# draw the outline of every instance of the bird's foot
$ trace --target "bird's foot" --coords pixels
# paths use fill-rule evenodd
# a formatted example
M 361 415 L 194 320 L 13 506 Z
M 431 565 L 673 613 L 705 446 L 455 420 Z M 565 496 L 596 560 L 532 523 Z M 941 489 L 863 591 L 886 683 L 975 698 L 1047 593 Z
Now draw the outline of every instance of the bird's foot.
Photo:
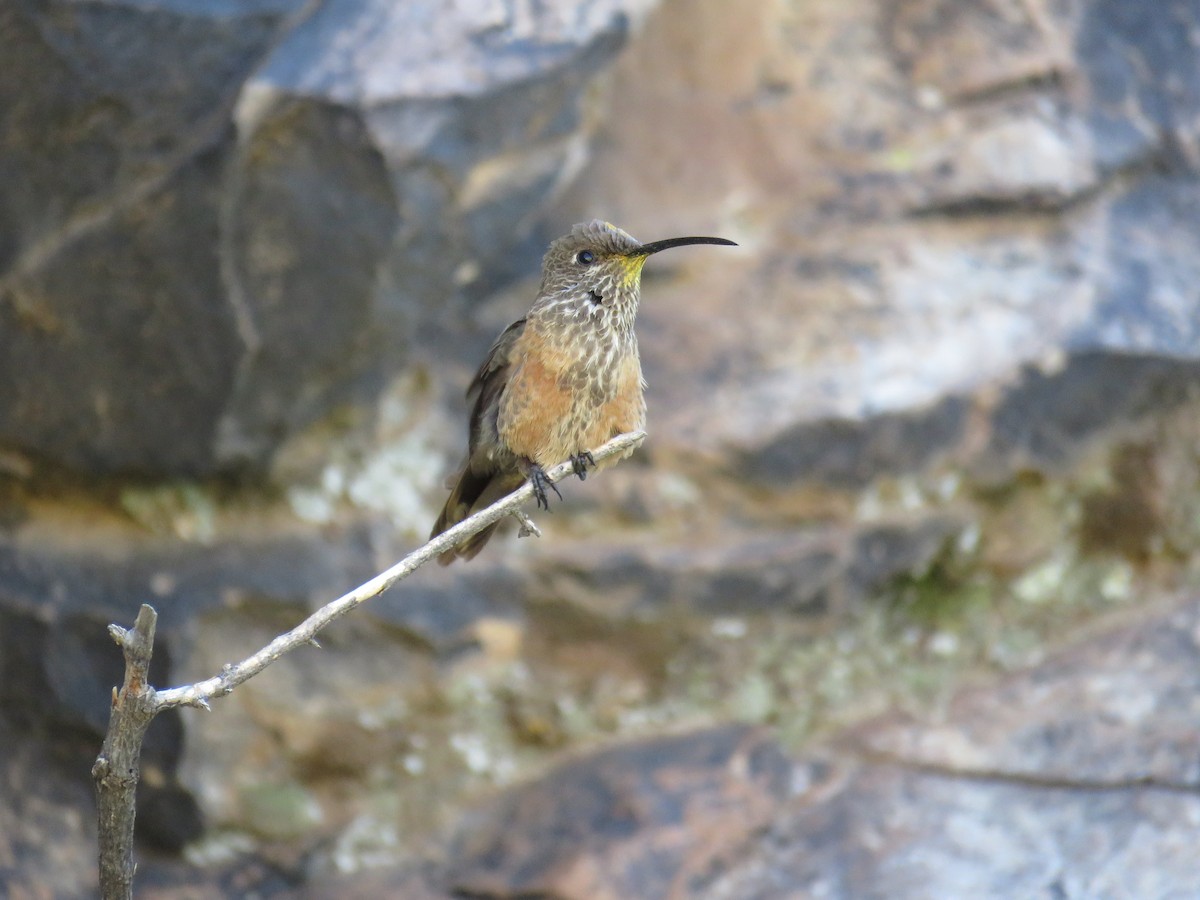
M 569 457 L 574 472 L 581 481 L 586 480 L 588 466 L 596 467 L 596 463 L 590 451 L 585 450 Z
M 562 501 L 562 496 L 555 484 L 548 479 L 544 470 L 540 465 L 531 464 L 529 474 L 529 478 L 532 485 L 537 507 L 549 511 L 548 496 L 545 489 L 549 488 Z

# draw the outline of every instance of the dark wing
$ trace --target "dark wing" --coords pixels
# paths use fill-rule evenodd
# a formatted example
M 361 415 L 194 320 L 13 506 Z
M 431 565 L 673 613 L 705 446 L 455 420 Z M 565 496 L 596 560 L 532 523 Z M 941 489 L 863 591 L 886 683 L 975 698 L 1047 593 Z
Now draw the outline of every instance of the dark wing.
M 468 455 L 462 470 L 457 476 L 449 497 L 431 533 L 431 538 L 464 519 L 477 509 L 485 507 L 517 487 L 524 480 L 511 461 L 506 460 L 498 436 L 497 419 L 500 402 L 511 368 L 511 355 L 514 344 L 524 331 L 526 319 L 521 319 L 511 325 L 498 337 L 473 379 L 467 391 L 468 398 L 476 395 L 470 418 Z M 500 523 L 494 523 L 459 546 L 441 555 L 438 562 L 446 566 L 456 558 L 470 559 L 480 551 Z
M 508 381 L 512 361 L 511 356 L 514 345 L 524 332 L 527 320 L 522 318 L 509 325 L 497 338 L 467 389 L 467 398 L 476 395 L 470 418 L 468 456 L 467 468 L 478 463 L 477 451 L 482 450 L 486 453 L 498 444 L 497 418 L 501 397 Z

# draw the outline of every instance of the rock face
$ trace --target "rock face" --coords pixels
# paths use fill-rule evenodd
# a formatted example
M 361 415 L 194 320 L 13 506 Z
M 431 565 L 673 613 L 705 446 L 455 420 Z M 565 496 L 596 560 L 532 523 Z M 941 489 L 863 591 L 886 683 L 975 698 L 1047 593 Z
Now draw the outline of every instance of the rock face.
M 714 898 L 774 897 L 785 883 L 793 895 L 847 898 L 955 896 L 1170 897 L 1194 894 L 1200 885 L 1186 849 L 1195 839 L 1198 808 L 1194 724 L 1186 712 L 1197 704 L 1200 606 L 1192 600 L 1173 612 L 1153 614 L 1137 625 L 1117 628 L 998 685 L 960 693 L 939 721 L 880 720 L 845 737 L 837 755 L 801 764 L 810 777 L 808 793 L 777 819 L 761 850 L 695 895 Z
M 671 896 L 684 894 L 694 882 L 739 853 L 746 841 L 766 824 L 789 785 L 790 765 L 773 742 L 742 727 L 727 727 L 714 732 L 679 736 L 618 748 L 566 766 L 524 790 L 512 793 L 487 815 L 488 820 L 469 829 L 455 851 L 450 876 L 456 891 L 485 896 L 543 895 L 569 897 Z
M 9 62 L 0 89 L 7 142 L 0 171 L 0 374 L 11 392 L 0 410 L 0 441 L 14 450 L 90 473 L 133 472 L 154 477 L 207 474 L 247 465 L 262 469 L 281 440 L 347 399 L 358 378 L 394 368 L 425 317 L 520 248 L 528 223 L 577 169 L 589 130 L 580 95 L 621 45 L 637 3 L 601 2 L 539 12 L 467 3 L 445 12 L 432 5 L 378 2 L 278 3 L 164 3 L 16 3 L 1 13 L 0 50 Z
M 188 709 L 151 730 L 140 810 L 141 883 L 148 896 L 678 896 L 1193 896 L 1192 728 L 1200 426 L 1200 177 L 1200 1 L 914 0 L 757 4 L 624 0 L 549 4 L 130 0 L 17 0 L 0 7 L 0 747 L 0 893 L 94 894 L 88 778 L 120 666 L 103 628 L 150 600 L 161 612 L 156 684 L 205 678 L 387 565 L 426 533 L 466 427 L 461 391 L 493 336 L 528 307 L 541 248 L 574 221 L 602 215 L 645 239 L 709 232 L 739 241 L 730 253 L 681 252 L 648 265 L 639 331 L 650 406 L 650 440 L 632 461 L 565 490 L 539 542 L 499 538 L 472 564 L 416 575 L 224 700 L 206 718 Z
M 1059 371 L 1072 356 L 1132 354 L 1194 359 L 1199 321 L 1191 290 L 1196 235 L 1187 227 L 1197 199 L 1193 129 L 1200 90 L 1180 23 L 1196 19 L 1190 2 L 1133 14 L 1119 2 L 1005 4 L 914 0 L 878 9 L 869 2 L 746 18 L 743 11 L 710 5 L 700 15 L 654 17 L 642 39 L 677 51 L 632 55 L 612 92 L 622 107 L 595 165 L 604 175 L 578 185 L 578 208 L 606 207 L 622 220 L 642 213 L 647 192 L 662 198 L 645 229 L 656 232 L 721 211 L 721 226 L 755 248 L 758 258 L 745 268 L 707 259 L 704 269 L 646 306 L 647 375 L 662 401 L 652 409 L 656 441 L 686 441 L 689 451 L 742 452 L 748 465 L 778 479 L 828 478 L 826 457 L 838 453 L 839 472 L 858 468 L 860 480 L 889 467 L 911 469 L 963 439 L 947 410 L 935 424 L 920 418 L 961 396 L 976 398 L 1018 379 L 1025 365 Z M 895 415 L 915 418 L 910 432 L 877 452 L 870 433 Z M 857 447 L 830 423 L 865 431 Z M 731 316 L 730 295 L 745 303 Z
M 1192 717 L 1200 688 L 1200 603 L 1192 600 L 1133 624 L 1114 627 L 994 685 L 962 691 L 937 718 L 888 715 L 863 724 L 787 763 L 761 733 L 727 728 L 616 748 L 572 763 L 509 795 L 479 820 L 467 822 L 443 870 L 323 881 L 314 895 L 355 897 L 411 891 L 404 896 L 449 898 L 460 894 L 512 899 L 539 892 L 568 899 L 632 896 L 726 899 L 793 897 L 874 898 L 1059 896 L 1163 897 L 1192 895 L 1200 886 L 1188 848 L 1195 844 L 1198 805 Z

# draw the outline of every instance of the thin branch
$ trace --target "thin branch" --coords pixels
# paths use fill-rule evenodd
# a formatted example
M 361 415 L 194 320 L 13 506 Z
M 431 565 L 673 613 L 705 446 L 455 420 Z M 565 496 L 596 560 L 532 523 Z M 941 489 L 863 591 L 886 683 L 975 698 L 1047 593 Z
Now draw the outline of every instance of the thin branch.
M 218 675 L 191 685 L 157 692 L 157 710 L 186 705 L 208 709 L 208 700 L 227 694 L 292 649 L 313 641 L 321 630 L 352 609 L 383 592 L 418 568 L 493 523 L 511 514 L 533 497 L 533 488 L 527 483 L 516 491 L 463 521 L 414 551 L 388 570 L 319 609 L 290 631 L 278 636 L 267 645 L 243 661 L 225 666 Z M 600 462 L 614 455 L 626 454 L 643 442 L 646 433 L 639 431 L 617 436 L 591 453 L 595 461 Z M 574 472 L 573 464 L 567 460 L 546 473 L 552 484 Z

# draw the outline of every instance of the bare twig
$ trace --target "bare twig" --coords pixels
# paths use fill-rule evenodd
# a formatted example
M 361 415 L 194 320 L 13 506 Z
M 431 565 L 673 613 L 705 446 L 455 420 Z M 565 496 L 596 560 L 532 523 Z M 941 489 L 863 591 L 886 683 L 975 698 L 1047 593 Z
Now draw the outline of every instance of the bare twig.
M 529 516 L 519 509 L 514 509 L 511 514 L 519 523 L 518 537 L 541 537 L 542 534 L 540 529 Z
M 518 508 L 533 497 L 533 488 L 528 484 L 434 538 L 384 572 L 316 611 L 301 623 L 244 660 L 224 666 L 219 674 L 198 683 L 156 692 L 146 681 L 157 614 L 148 604 L 141 607 L 133 631 L 110 625 L 110 633 L 125 652 L 126 668 L 124 686 L 114 693 L 113 710 L 103 748 L 93 768 L 99 801 L 101 894 L 104 900 L 127 900 L 132 897 L 134 797 L 139 775 L 140 752 L 145 731 L 154 716 L 165 710 L 183 705 L 209 709 L 209 700 L 225 695 L 291 650 L 305 644 L 317 646 L 316 635 L 329 624 L 365 601 L 375 597 L 429 561 L 506 516 L 514 515 L 528 533 L 541 533 Z M 619 435 L 591 453 L 597 463 L 618 454 L 626 455 L 643 442 L 646 433 L 640 431 Z M 567 460 L 546 473 L 552 484 L 574 472 L 574 464 Z

